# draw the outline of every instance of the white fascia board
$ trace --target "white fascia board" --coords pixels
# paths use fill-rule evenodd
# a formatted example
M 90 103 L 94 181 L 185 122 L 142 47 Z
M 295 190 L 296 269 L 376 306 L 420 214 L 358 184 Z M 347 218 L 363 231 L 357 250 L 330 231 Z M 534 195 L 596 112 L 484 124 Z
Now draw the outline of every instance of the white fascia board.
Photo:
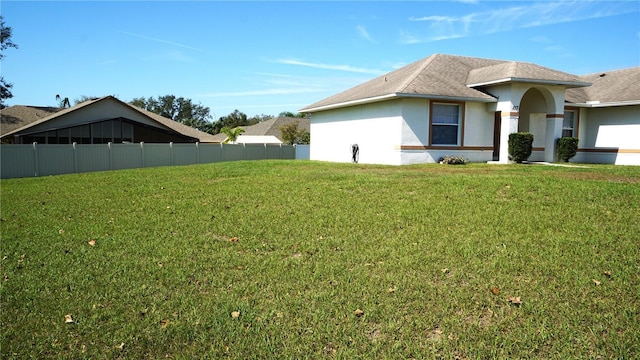
M 494 98 L 489 99 L 487 98 L 464 97 L 422 94 L 400 93 L 394 93 L 385 95 L 363 99 L 317 107 L 308 109 L 299 110 L 299 112 L 305 113 L 309 113 L 334 109 L 382 101 L 394 98 L 417 98 L 441 100 L 465 101 L 482 102 L 489 103 L 498 101 Z
M 640 105 L 640 100 L 631 100 L 629 101 L 606 102 L 599 102 L 575 103 L 570 103 L 568 106 L 582 107 L 587 108 L 593 108 L 612 107 L 621 106 Z
M 539 79 L 515 78 L 504 78 L 480 83 L 470 84 L 466 85 L 471 88 L 483 86 L 496 85 L 512 82 L 518 82 L 531 83 L 551 85 L 560 85 L 572 88 L 581 87 L 587 87 L 592 85 L 591 83 L 578 81 L 558 81 Z
M 487 98 L 467 97 L 451 96 L 437 95 L 415 94 L 401 93 L 397 93 L 398 97 L 416 98 L 420 98 L 438 100 L 443 100 L 464 101 L 490 103 L 497 102 L 497 98 Z
M 346 107 L 364 104 L 370 103 L 377 102 L 390 99 L 398 97 L 396 93 L 392 93 L 394 94 L 390 94 L 368 98 L 338 103 L 312 108 L 299 110 L 299 112 L 306 113 L 329 110 L 333 109 Z

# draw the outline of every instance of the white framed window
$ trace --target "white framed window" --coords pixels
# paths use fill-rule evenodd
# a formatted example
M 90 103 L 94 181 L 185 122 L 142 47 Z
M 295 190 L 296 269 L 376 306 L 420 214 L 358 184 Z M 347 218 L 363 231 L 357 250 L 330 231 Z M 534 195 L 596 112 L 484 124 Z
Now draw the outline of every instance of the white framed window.
M 432 103 L 431 116 L 431 145 L 451 145 L 456 146 L 461 144 L 460 138 L 461 128 L 461 104 L 441 103 Z
M 577 135 L 575 131 L 577 121 L 576 110 L 565 110 L 564 114 L 562 130 L 562 137 L 576 137 Z

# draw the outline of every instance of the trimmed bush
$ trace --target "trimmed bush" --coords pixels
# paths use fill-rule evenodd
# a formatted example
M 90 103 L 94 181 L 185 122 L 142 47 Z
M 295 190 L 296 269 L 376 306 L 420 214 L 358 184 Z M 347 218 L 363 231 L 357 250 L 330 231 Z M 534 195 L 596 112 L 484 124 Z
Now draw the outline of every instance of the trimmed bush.
M 557 154 L 559 161 L 567 162 L 577 154 L 578 146 L 578 139 L 573 137 L 564 137 L 557 139 L 556 144 Z
M 445 156 L 440 158 L 439 161 L 440 164 L 457 165 L 464 165 L 468 163 L 469 161 L 465 158 L 461 156 L 451 156 L 447 155 Z
M 529 158 L 532 152 L 533 134 L 526 132 L 521 132 L 517 133 L 513 133 L 509 135 L 508 144 L 508 148 L 509 158 L 517 163 L 521 163 Z

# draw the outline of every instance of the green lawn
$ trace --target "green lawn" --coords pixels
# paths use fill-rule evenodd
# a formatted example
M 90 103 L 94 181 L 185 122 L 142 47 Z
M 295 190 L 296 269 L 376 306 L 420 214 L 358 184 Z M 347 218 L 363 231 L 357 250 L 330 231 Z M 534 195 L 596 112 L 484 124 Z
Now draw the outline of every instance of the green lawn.
M 425 165 L 397 167 L 293 161 L 255 161 L 106 172 L 1 181 L 1 239 L 0 325 L 2 358 L 345 358 L 546 358 L 640 358 L 640 167 L 595 166 L 572 168 L 531 165 Z

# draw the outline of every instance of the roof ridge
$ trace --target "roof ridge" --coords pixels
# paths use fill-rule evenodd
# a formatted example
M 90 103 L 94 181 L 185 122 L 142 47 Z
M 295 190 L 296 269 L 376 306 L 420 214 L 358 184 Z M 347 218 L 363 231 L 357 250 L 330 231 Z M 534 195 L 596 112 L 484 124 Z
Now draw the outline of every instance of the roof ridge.
M 415 72 L 412 76 L 408 77 L 397 89 L 396 93 L 401 93 L 409 87 L 409 86 L 424 70 L 429 65 L 438 57 L 442 55 L 438 53 L 430 56 L 421 60 L 424 62 Z
M 607 70 L 589 73 L 585 74 L 577 75 L 579 77 L 593 76 L 596 75 L 614 73 L 625 71 L 630 71 L 635 70 L 640 68 L 640 66 L 635 66 L 626 68 L 619 69 Z

